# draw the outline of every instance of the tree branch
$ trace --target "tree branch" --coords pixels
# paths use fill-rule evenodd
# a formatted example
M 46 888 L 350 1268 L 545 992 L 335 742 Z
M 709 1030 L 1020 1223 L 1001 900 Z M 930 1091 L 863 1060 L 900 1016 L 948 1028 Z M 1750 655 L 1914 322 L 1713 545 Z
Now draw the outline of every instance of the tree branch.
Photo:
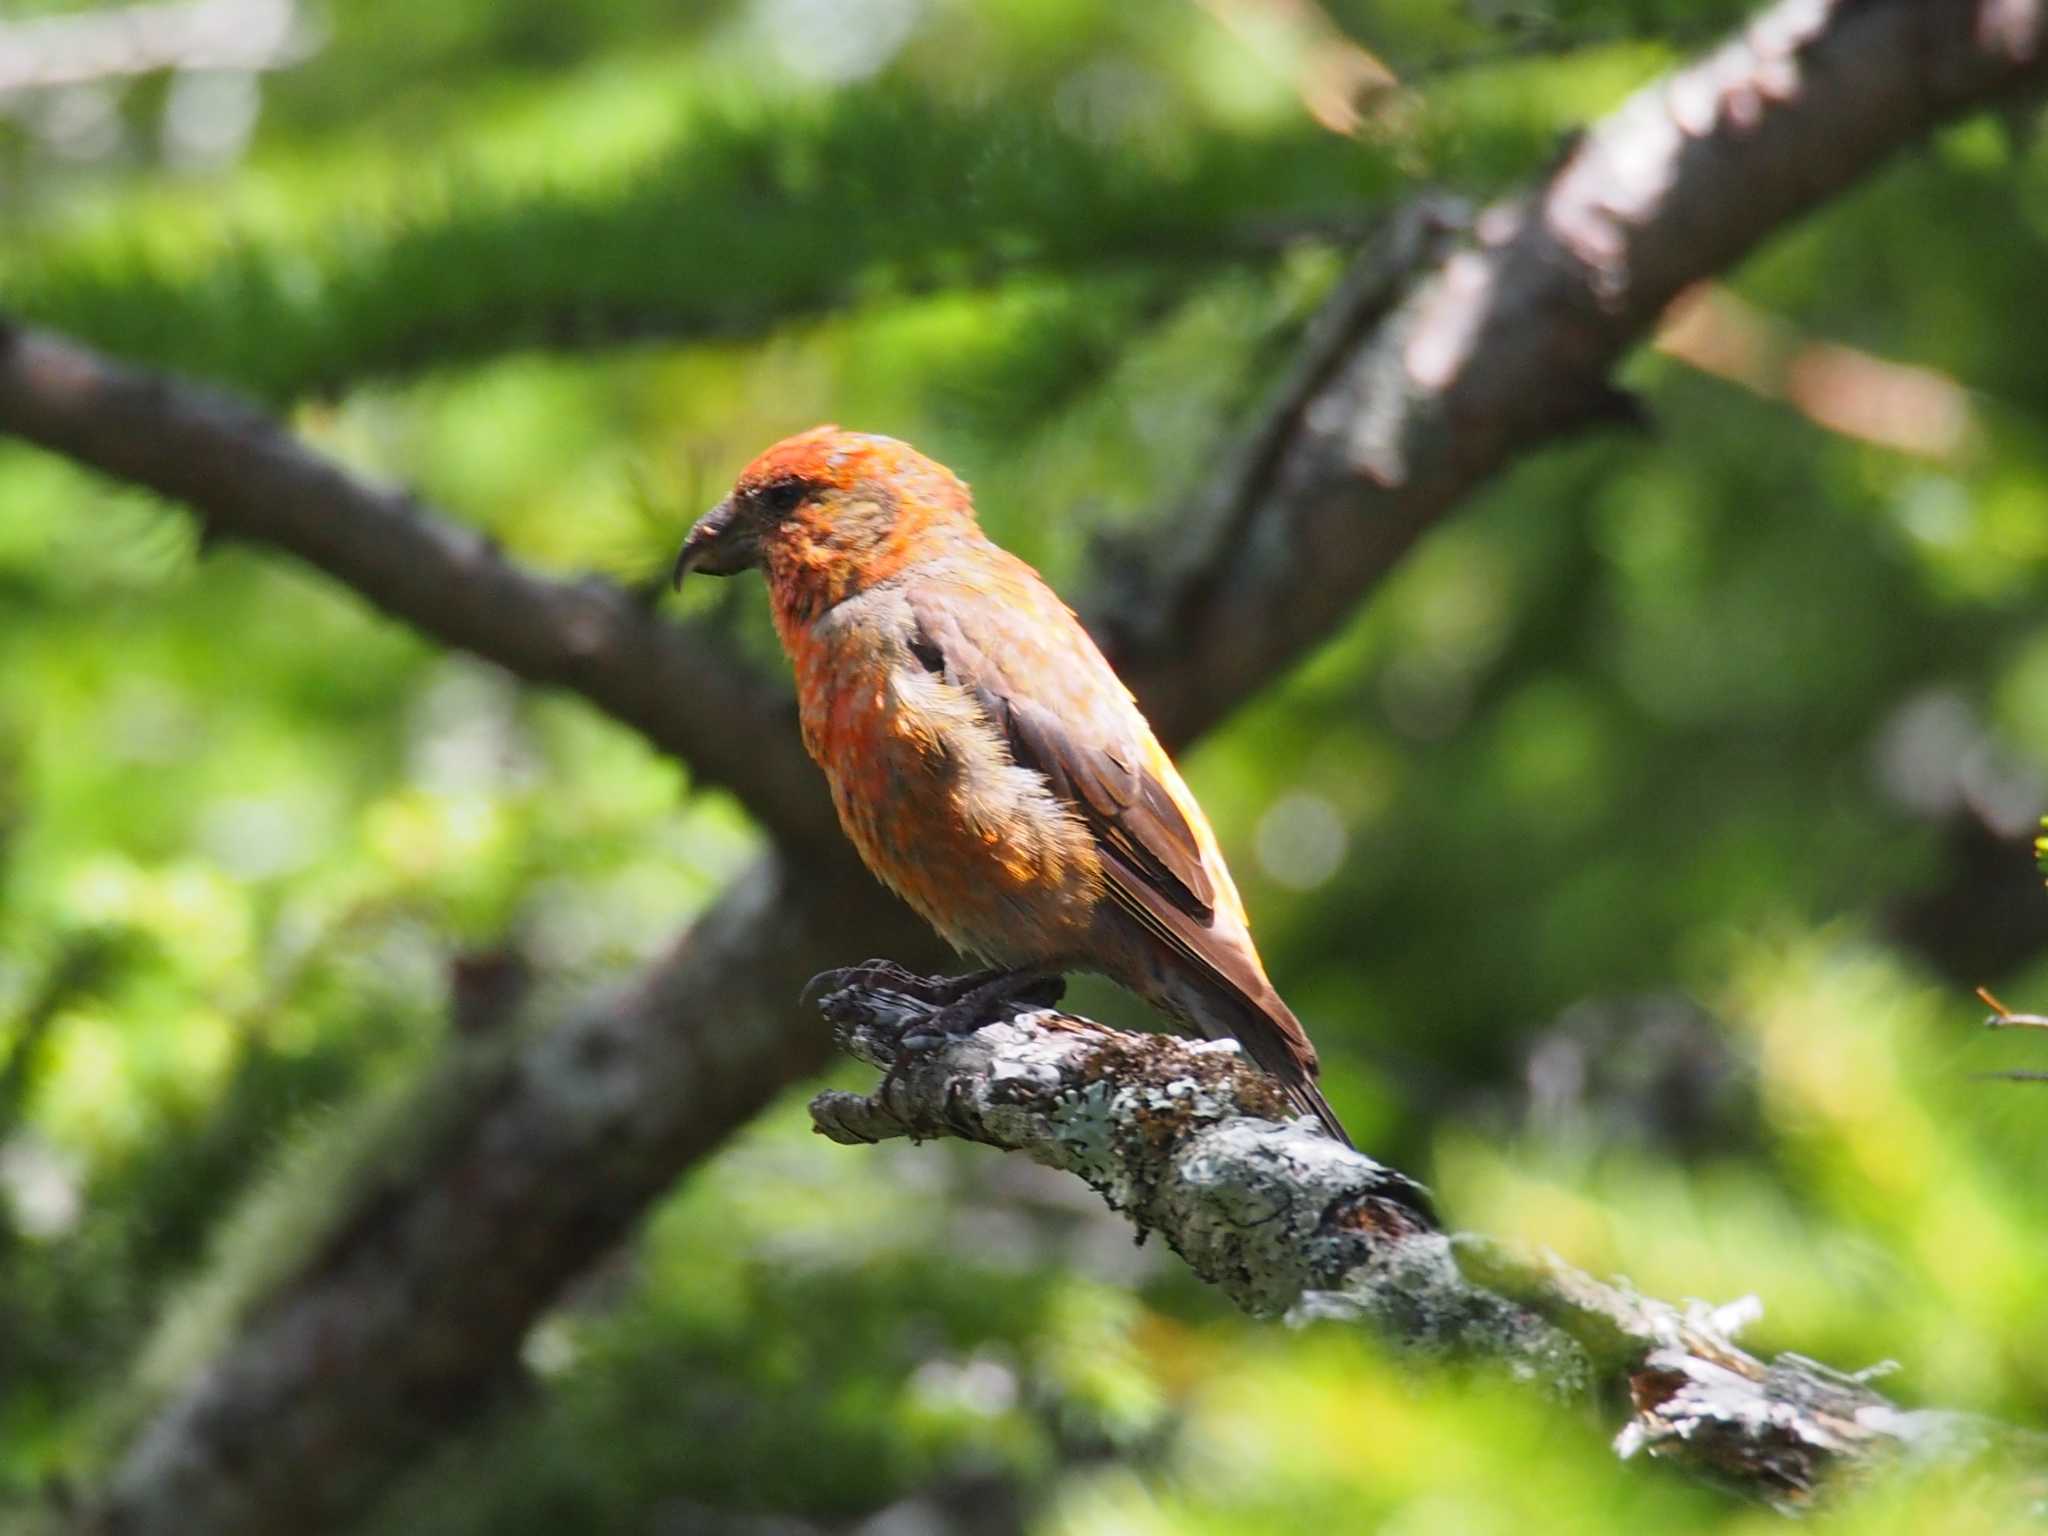
M 2042 9 L 2005 0 L 1781 0 L 1720 49 L 1643 89 L 1577 139 L 1542 184 L 1481 214 L 1474 241 L 1451 251 L 1383 317 L 1370 304 L 1341 361 L 1307 389 L 1291 384 L 1235 468 L 1204 486 L 1163 557 L 1127 569 L 1088 610 L 1127 679 L 1175 739 L 1197 735 L 1332 630 L 1417 537 L 1479 485 L 1532 449 L 1594 426 L 1635 420 L 1635 408 L 1607 382 L 1612 368 L 1685 288 L 1729 269 L 1752 248 L 1955 116 L 2040 90 L 2048 80 Z
M 80 1528 L 126 1536 L 314 1531 L 365 1505 L 407 1463 L 465 1422 L 509 1373 L 532 1321 L 570 1279 L 615 1247 L 673 1179 L 830 1055 L 827 1034 L 795 1008 L 783 978 L 824 968 L 876 933 L 876 903 L 851 859 L 807 867 L 800 879 L 774 858 L 759 863 L 664 957 L 619 992 L 497 1057 L 455 1052 L 440 1078 L 412 1097 L 397 1136 L 404 1150 L 381 1147 L 294 1273 L 244 1308 L 235 1337 L 145 1428 L 125 1453 Z M 897 940 L 929 956 L 936 946 L 899 907 Z
M 1999 1448 L 2048 1466 L 2048 1440 L 1960 1413 L 1903 1410 L 1856 1377 L 1789 1353 L 1764 1361 L 1737 1346 L 1735 1332 L 1761 1313 L 1753 1299 L 1722 1308 L 1677 1307 L 1595 1279 L 1549 1254 L 1527 1255 L 1484 1237 L 1444 1232 L 1415 1182 L 1291 1117 L 1282 1094 L 1229 1044 L 1123 1033 L 1062 1012 L 1034 1011 L 934 1045 L 910 1044 L 933 1005 L 885 981 L 836 990 L 822 1004 L 843 1050 L 887 1072 L 875 1095 L 823 1092 L 811 1102 L 815 1129 L 842 1144 L 951 1137 L 1017 1152 L 1084 1180 L 1143 1233 L 1155 1232 L 1200 1275 L 1253 1315 L 1364 1321 L 1425 1356 L 1479 1359 L 1561 1397 L 1597 1403 L 1613 1417 L 1619 1455 L 1644 1452 L 1783 1508 L 1800 1507 L 1843 1475 L 1865 1476 L 1905 1459 L 1966 1458 Z
M 0 321 L 0 429 L 194 508 L 210 534 L 265 544 L 302 559 L 431 637 L 494 662 L 528 682 L 570 689 L 685 762 L 699 780 L 729 789 L 783 843 L 813 845 L 837 837 L 823 785 L 796 746 L 787 688 L 761 676 L 702 626 L 668 623 L 607 579 L 556 580 L 522 568 L 479 531 L 428 510 L 404 492 L 375 485 L 329 461 L 259 410 L 196 385 L 136 370 L 55 335 Z
M 1401 217 L 1324 309 L 1301 364 L 1255 431 L 1163 541 L 1103 572 L 1085 612 L 1166 739 L 1184 743 L 1215 723 L 1334 628 L 1422 532 L 1483 481 L 1535 447 L 1632 414 L 1605 377 L 1674 297 L 1953 117 L 2041 88 L 2048 78 L 2040 11 L 1999 0 L 1782 0 L 1719 51 L 1647 87 L 1581 137 L 1542 184 L 1478 218 L 1476 245 L 1450 249 L 1456 205 L 1432 200 Z M 510 563 L 482 536 L 346 474 L 254 408 L 191 384 L 128 367 L 59 337 L 0 320 L 0 429 L 192 506 L 213 530 L 282 548 L 346 582 L 385 610 L 534 682 L 570 687 L 737 794 L 778 837 L 809 843 L 831 836 L 824 794 L 781 725 L 782 693 L 735 670 L 735 661 L 701 632 L 678 634 L 605 581 L 553 582 Z
M 333 399 L 378 378 L 399 378 L 529 348 L 567 355 L 641 346 L 751 342 L 878 301 L 872 277 L 860 268 L 837 281 L 751 299 L 675 286 L 671 278 L 647 293 L 604 294 L 568 281 L 560 293 L 513 291 L 494 304 L 482 293 L 460 309 L 431 309 L 373 339 L 349 335 L 346 357 L 321 357 L 279 379 L 260 373 L 265 394 Z M 1070 252 L 1019 256 L 1003 251 L 974 252 L 966 269 L 893 272 L 886 302 L 913 305 L 942 294 L 993 293 L 1022 279 L 1078 280 L 1106 274 L 1145 275 L 1171 286 L 1199 273 L 1272 258 L 1307 240 L 1350 244 L 1369 231 L 1375 220 L 1365 214 L 1267 218 L 1205 231 L 1172 231 Z M 391 259 L 402 274 L 423 258 L 397 259 L 437 233 L 408 231 Z M 635 239 L 594 217 L 585 239 L 601 243 Z M 84 301 L 67 295 L 67 307 Z

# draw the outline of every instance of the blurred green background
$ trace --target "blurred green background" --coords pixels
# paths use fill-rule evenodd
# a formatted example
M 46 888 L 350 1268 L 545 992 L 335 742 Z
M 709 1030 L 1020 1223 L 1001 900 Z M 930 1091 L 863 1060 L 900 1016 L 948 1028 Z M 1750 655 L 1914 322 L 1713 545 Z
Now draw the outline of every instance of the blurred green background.
M 1658 430 L 1586 441 L 1525 463 L 1428 539 L 1339 636 L 1189 755 L 1280 984 L 1322 1043 L 1330 1092 L 1362 1144 L 1429 1179 L 1458 1225 L 1529 1238 L 1661 1296 L 1763 1299 L 1755 1342 L 1855 1368 L 1894 1359 L 1899 1398 L 2048 1423 L 2048 1089 L 1982 1074 L 2048 1060 L 2044 1042 L 1982 1033 L 1971 985 L 2048 1003 L 2048 904 L 2028 854 L 2048 780 L 2048 158 L 2003 123 L 1960 125 L 1766 248 L 1682 339 L 1628 365 Z M 233 56 L 62 83 L 36 77 L 92 7 L 30 3 L 1 17 L 0 300 L 12 313 L 264 400 L 324 452 L 483 527 L 536 567 L 656 582 L 686 522 L 768 441 L 826 419 L 909 438 L 968 477 L 995 534 L 1074 592 L 1102 539 L 1172 540 L 1171 508 L 1266 395 L 1360 230 L 1426 183 L 1481 198 L 1541 173 L 1562 134 L 1731 26 L 1742 8 L 1649 0 L 1267 3 L 1044 0 L 362 0 L 246 2 Z M 623 973 L 714 897 L 758 843 L 740 810 L 592 710 L 428 645 L 314 573 L 232 545 L 204 553 L 177 510 L 0 441 L 0 1501 L 19 1511 L 93 1477 L 152 1400 L 203 1355 L 238 1284 L 287 1255 L 307 1183 L 447 1047 L 451 970 L 509 948 L 560 996 Z M 810 1136 L 799 1091 L 676 1189 L 633 1243 L 532 1332 L 522 1390 L 411 1476 L 364 1530 L 1041 1533 L 1764 1530 L 1775 1518 L 1610 1455 L 1596 1420 L 1484 1381 L 1416 1370 L 1347 1330 L 1248 1324 L 1069 1183 L 951 1145 L 848 1152 Z M 1996 1528 L 2010 1512 L 1997 1491 L 1940 1477 L 1851 1500 L 1821 1523 L 1843 1531 Z M 1340 134 L 1310 83 L 1365 48 L 1403 80 Z M 761 594 L 742 582 L 665 601 L 715 609 L 767 656 Z M 1084 1006 L 1123 1022 L 1143 1015 L 1096 988 Z

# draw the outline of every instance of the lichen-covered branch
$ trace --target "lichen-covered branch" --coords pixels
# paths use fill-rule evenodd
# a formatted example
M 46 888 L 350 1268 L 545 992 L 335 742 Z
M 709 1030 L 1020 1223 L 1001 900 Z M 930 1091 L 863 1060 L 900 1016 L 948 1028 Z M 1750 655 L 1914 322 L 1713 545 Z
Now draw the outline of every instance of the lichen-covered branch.
M 823 999 L 842 1049 L 886 1072 L 874 1095 L 829 1091 L 812 1100 L 815 1128 L 840 1143 L 954 1137 L 1012 1151 L 1083 1179 L 1144 1233 L 1156 1233 L 1200 1275 L 1253 1315 L 1369 1321 L 1388 1336 L 1425 1353 L 1481 1359 L 1561 1396 L 1611 1408 L 1619 1454 L 1647 1453 L 1781 1507 L 1803 1506 L 1834 1479 L 1868 1474 L 1898 1461 L 2015 1450 L 2048 1467 L 2048 1442 L 1960 1413 L 1902 1410 L 1860 1377 L 1787 1353 L 1765 1361 L 1740 1348 L 1734 1335 L 1761 1310 L 1752 1299 L 1721 1308 L 1673 1306 L 1590 1276 L 1552 1257 L 1445 1230 L 1416 1182 L 1290 1117 L 1283 1096 L 1229 1044 L 1124 1033 L 1057 1011 L 1037 1010 L 938 1042 L 917 1033 L 931 1006 L 910 987 L 863 979 Z

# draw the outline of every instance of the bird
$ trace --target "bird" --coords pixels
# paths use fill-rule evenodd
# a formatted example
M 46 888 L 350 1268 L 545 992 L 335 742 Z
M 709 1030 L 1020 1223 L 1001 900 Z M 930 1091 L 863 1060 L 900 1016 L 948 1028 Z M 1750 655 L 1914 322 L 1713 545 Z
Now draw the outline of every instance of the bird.
M 824 425 L 777 442 L 748 464 L 728 493 L 688 531 L 672 579 L 762 570 L 775 628 L 795 672 L 802 742 L 826 775 L 840 824 L 868 867 L 957 950 L 987 967 L 954 983 L 935 1017 L 942 1032 L 975 1026 L 996 1003 L 1019 1000 L 1073 971 L 1106 975 L 1182 1028 L 1212 1039 L 1229 1037 L 1334 1139 L 1351 1141 L 1318 1085 L 1318 1053 L 1265 971 L 1213 829 L 1132 696 L 1082 624 L 1034 568 L 982 532 L 968 486 L 950 470 L 899 439 Z

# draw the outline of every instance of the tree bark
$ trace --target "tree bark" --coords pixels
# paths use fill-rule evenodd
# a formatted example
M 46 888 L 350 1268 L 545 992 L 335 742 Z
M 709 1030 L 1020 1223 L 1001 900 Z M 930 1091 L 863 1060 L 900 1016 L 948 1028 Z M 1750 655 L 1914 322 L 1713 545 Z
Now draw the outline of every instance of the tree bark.
M 1363 1322 L 1427 1358 L 1479 1359 L 1562 1400 L 1591 1404 L 1610 1418 L 1619 1455 L 1647 1454 L 1786 1510 L 1804 1507 L 1828 1486 L 1903 1462 L 2009 1452 L 2048 1468 L 2048 1439 L 1960 1413 L 1902 1410 L 1860 1378 L 1789 1353 L 1764 1361 L 1739 1348 L 1734 1335 L 1762 1312 L 1753 1297 L 1725 1307 L 1674 1306 L 1582 1273 L 1551 1254 L 1526 1254 L 1482 1236 L 1445 1232 L 1417 1183 L 1324 1135 L 1309 1118 L 1295 1119 L 1274 1083 L 1223 1043 L 1124 1033 L 1050 1009 L 1026 1013 L 941 1042 L 917 1041 L 932 1006 L 905 977 L 850 985 L 822 1000 L 842 1048 L 887 1074 L 874 1095 L 826 1091 L 811 1102 L 815 1128 L 842 1144 L 952 1137 L 1011 1151 L 1084 1180 L 1143 1234 L 1156 1233 L 1202 1277 L 1252 1315 Z
M 1728 270 L 1754 247 L 1959 114 L 2038 94 L 2048 77 L 2042 8 L 2022 0 L 1781 0 L 1713 53 L 1645 87 L 1574 140 L 1542 183 L 1479 214 L 1469 241 L 1434 240 L 1443 253 L 1388 313 L 1369 303 L 1346 316 L 1339 297 L 1328 336 L 1233 465 L 1209 483 L 1172 538 L 1087 612 L 1148 709 L 1176 740 L 1196 735 L 1335 628 L 1416 538 L 1480 484 L 1533 449 L 1592 427 L 1638 422 L 1636 407 L 1608 383 L 1612 368 L 1687 287 Z

